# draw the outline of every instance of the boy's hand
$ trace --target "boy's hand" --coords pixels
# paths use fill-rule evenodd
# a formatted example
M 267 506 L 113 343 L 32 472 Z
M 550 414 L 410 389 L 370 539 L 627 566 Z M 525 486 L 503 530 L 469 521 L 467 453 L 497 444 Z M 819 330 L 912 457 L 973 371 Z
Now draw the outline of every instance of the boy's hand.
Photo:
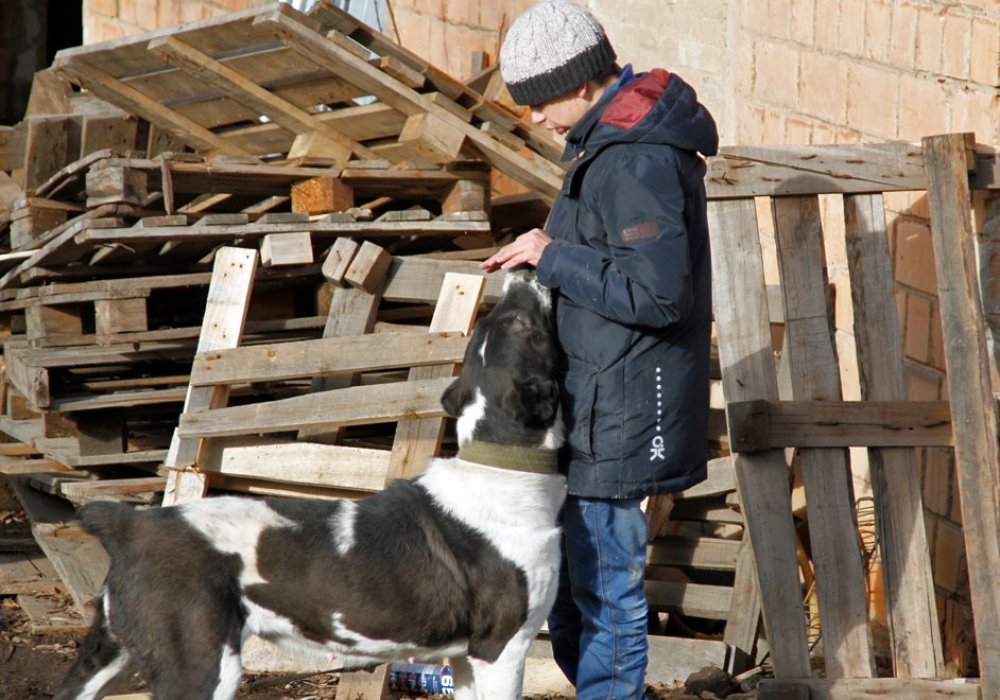
M 498 269 L 511 269 L 524 264 L 536 267 L 543 252 L 552 239 L 545 231 L 539 228 L 535 228 L 517 237 L 512 243 L 506 245 L 480 264 L 480 268 L 492 272 Z

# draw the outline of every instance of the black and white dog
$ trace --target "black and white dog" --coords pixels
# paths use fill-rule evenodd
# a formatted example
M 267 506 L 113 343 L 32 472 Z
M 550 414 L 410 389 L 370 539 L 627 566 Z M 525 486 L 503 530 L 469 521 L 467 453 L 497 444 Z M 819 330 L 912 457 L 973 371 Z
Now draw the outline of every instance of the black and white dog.
M 453 668 L 456 700 L 513 700 L 520 698 L 526 653 L 555 599 L 559 556 L 557 516 L 565 495 L 565 481 L 556 468 L 556 453 L 563 440 L 549 293 L 528 271 L 509 272 L 500 302 L 476 327 L 459 376 L 441 398 L 446 412 L 458 418 L 459 455 L 451 459 L 435 459 L 419 478 L 397 481 L 382 492 L 358 501 L 293 500 L 222 497 L 140 512 L 121 504 L 97 502 L 83 507 L 78 515 L 86 528 L 98 536 L 112 557 L 94 625 L 55 700 L 94 700 L 103 696 L 117 677 L 133 669 L 146 680 L 156 700 L 231 700 L 239 689 L 242 641 L 257 634 L 295 652 L 307 652 L 332 668 L 359 669 L 394 660 L 448 658 Z

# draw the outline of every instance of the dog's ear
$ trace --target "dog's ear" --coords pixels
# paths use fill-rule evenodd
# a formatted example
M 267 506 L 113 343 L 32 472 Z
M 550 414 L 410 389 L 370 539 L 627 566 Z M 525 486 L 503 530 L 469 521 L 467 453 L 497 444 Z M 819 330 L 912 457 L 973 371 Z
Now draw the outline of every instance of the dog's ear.
M 441 402 L 444 409 L 447 414 L 452 417 L 458 417 L 461 410 L 467 401 L 465 395 L 462 384 L 461 377 L 457 378 L 446 388 L 441 397 Z
M 505 407 L 519 417 L 521 423 L 534 428 L 549 428 L 554 421 L 560 400 L 559 386 L 555 381 L 533 377 L 525 379 L 514 378 L 512 388 L 505 396 L 504 401 Z

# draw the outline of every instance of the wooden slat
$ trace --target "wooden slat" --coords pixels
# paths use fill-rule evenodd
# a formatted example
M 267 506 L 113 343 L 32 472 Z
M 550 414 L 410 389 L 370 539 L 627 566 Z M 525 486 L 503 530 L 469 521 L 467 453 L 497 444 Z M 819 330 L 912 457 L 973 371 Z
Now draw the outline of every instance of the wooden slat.
M 944 663 L 921 493 L 914 450 L 875 447 L 878 443 L 864 439 L 861 444 L 867 445 L 882 563 L 895 673 L 899 678 L 938 678 L 944 670 Z M 894 293 L 894 277 L 881 194 L 845 196 L 846 238 L 853 304 L 854 328 L 863 400 L 898 401 L 907 398 L 903 372 L 903 348 Z
M 250 437 L 209 440 L 199 457 L 199 469 L 232 477 L 244 477 L 287 484 L 347 489 L 365 492 L 375 492 L 384 488 L 390 454 L 388 450 L 380 450 L 334 445 L 263 439 Z
M 751 400 L 776 400 L 778 395 L 773 356 L 755 206 L 752 200 L 712 202 L 708 208 L 713 251 L 713 307 L 716 320 L 724 391 L 727 402 Z M 811 673 L 795 543 L 796 537 L 788 488 L 789 474 L 781 450 L 769 450 L 761 453 L 733 455 L 733 462 L 747 529 L 756 560 L 762 609 L 776 677 L 808 677 Z
M 979 700 L 987 696 L 981 694 L 982 686 L 978 680 L 959 679 L 955 680 L 907 680 L 892 678 L 864 679 L 826 679 L 805 677 L 801 679 L 763 679 L 758 686 L 758 700 L 789 700 L 797 697 L 806 700 L 873 700 L 890 697 L 911 700 Z
M 961 134 L 924 138 L 923 147 L 929 178 L 929 207 L 947 367 L 947 382 L 954 423 L 963 429 L 955 431 L 955 457 L 976 638 L 984 697 L 1000 697 L 1000 589 L 995 585 L 996 572 L 1000 570 L 1000 518 L 997 497 L 1000 487 L 998 472 L 998 414 L 989 367 L 989 356 L 977 272 L 977 261 L 967 173 L 967 141 Z
M 659 538 L 648 547 L 647 564 L 661 566 L 690 566 L 701 569 L 733 571 L 741 544 L 740 540 L 730 540 L 706 537 L 695 538 L 673 537 Z
M 919 147 L 914 144 L 892 143 L 888 144 L 838 144 L 834 145 L 727 147 L 720 150 L 719 156 L 708 159 L 706 187 L 710 199 L 763 196 L 834 193 L 863 193 L 925 189 L 927 180 Z
M 884 447 L 951 446 L 953 442 L 950 407 L 947 401 L 764 401 L 733 402 L 727 405 L 732 450 L 739 453 L 787 447 L 822 448 L 857 446 Z
M 426 334 L 403 331 L 374 334 L 344 336 L 302 341 L 295 343 L 280 343 L 200 353 L 195 357 L 190 382 L 195 386 L 261 381 L 271 381 L 344 372 L 371 371 L 384 369 L 460 362 L 469 338 L 447 334 Z
M 727 586 L 647 580 L 644 584 L 644 590 L 650 606 L 654 610 L 675 610 L 684 615 L 708 619 L 723 620 L 727 617 L 732 601 L 733 589 Z
M 360 246 L 349 238 L 338 238 L 332 247 L 323 266 L 323 275 L 333 288 L 333 292 L 323 333 L 324 339 L 370 333 L 374 328 L 388 269 L 388 252 L 367 241 Z M 356 372 L 347 372 L 336 376 L 318 376 L 313 379 L 310 389 L 314 392 L 341 388 L 357 384 L 359 376 Z M 351 286 L 343 286 L 347 273 L 358 259 L 371 281 L 372 290 Z M 341 436 L 340 428 L 328 433 L 304 431 L 299 433 L 299 438 L 331 443 L 337 442 Z M 370 251 L 370 255 L 360 256 L 361 248 Z
M 411 381 L 377 385 L 351 387 L 266 402 L 181 414 L 178 434 L 182 439 L 245 435 L 252 433 L 268 433 L 307 428 L 326 428 L 338 425 L 362 425 L 399 420 L 405 418 L 440 418 L 445 416 L 439 398 L 451 379 L 443 378 L 425 381 Z
M 233 248 L 224 248 L 217 253 L 206 306 L 202 330 L 197 349 L 201 352 L 234 347 L 239 344 L 248 311 L 249 298 L 257 265 L 257 250 Z M 207 480 L 204 475 L 185 468 L 196 462 L 199 445 L 198 440 L 185 440 L 177 431 L 174 436 L 165 466 L 170 469 L 164 497 L 164 505 L 202 497 L 207 489 Z M 228 397 L 227 387 L 189 387 L 183 414 L 205 411 L 225 403 Z
M 37 492 L 24 484 L 14 480 L 11 484 L 32 525 L 33 534 L 73 599 L 77 609 L 85 618 L 89 618 L 88 603 L 100 593 L 109 562 L 106 552 L 97 539 L 72 526 L 73 509 L 61 499 Z
M 846 450 L 841 448 L 800 449 L 799 456 L 807 501 L 814 506 L 808 509 L 810 541 L 819 602 L 827 676 L 833 678 L 865 678 L 874 676 L 874 662 L 866 602 L 865 576 L 854 516 L 855 507 Z M 826 292 L 826 269 L 818 198 L 813 196 L 771 199 L 785 307 L 785 326 L 793 398 L 806 401 L 841 399 L 841 385 Z

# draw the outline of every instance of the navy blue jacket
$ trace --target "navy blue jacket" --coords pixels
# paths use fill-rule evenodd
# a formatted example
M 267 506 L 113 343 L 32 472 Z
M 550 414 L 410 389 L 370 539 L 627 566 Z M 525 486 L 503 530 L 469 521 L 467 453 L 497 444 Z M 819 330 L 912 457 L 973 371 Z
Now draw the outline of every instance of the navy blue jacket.
M 711 314 L 710 263 L 703 157 L 717 153 L 718 137 L 714 120 L 682 78 L 656 69 L 604 95 L 568 133 L 564 160 L 573 160 L 549 216 L 546 232 L 553 237 L 537 265 L 539 281 L 555 290 L 558 339 L 566 355 L 563 380 L 567 446 L 564 463 L 571 495 L 599 498 L 633 498 L 685 489 L 706 477 Z

